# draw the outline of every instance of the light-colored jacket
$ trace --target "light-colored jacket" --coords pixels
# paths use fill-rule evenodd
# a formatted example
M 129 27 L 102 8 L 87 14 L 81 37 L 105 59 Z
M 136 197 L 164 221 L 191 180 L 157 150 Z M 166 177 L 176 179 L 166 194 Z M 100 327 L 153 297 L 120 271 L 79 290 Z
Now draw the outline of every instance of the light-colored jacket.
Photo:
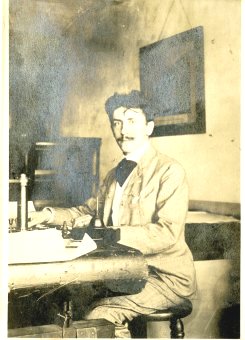
M 151 146 L 134 169 L 127 185 L 124 191 L 120 205 L 119 216 L 121 235 L 120 243 L 140 250 L 144 254 L 149 267 L 155 274 L 169 286 L 169 288 L 181 297 L 189 297 L 194 293 L 196 288 L 195 271 L 192 255 L 185 241 L 185 220 L 188 208 L 188 187 L 184 170 L 181 165 L 174 160 L 158 152 Z M 108 174 L 100 190 L 99 199 L 99 206 L 102 213 L 105 225 L 107 225 L 111 210 L 116 184 L 114 167 Z M 67 209 L 61 208 L 57 208 L 53 209 L 54 216 L 52 222 L 59 224 L 83 214 L 93 214 L 96 208 L 96 202 L 95 198 L 91 198 L 80 206 Z

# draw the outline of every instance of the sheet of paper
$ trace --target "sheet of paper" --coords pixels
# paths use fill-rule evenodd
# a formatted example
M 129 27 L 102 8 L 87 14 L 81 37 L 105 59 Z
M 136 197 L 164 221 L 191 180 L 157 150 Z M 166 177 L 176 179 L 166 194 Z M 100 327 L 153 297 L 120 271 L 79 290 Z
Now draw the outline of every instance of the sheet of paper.
M 96 243 L 91 239 L 89 235 L 85 233 L 82 241 L 76 241 L 73 247 L 70 247 L 70 241 L 62 238 L 61 231 L 51 228 L 50 229 L 18 232 L 9 234 L 9 264 L 32 263 L 41 263 L 73 260 L 96 249 L 97 247 Z

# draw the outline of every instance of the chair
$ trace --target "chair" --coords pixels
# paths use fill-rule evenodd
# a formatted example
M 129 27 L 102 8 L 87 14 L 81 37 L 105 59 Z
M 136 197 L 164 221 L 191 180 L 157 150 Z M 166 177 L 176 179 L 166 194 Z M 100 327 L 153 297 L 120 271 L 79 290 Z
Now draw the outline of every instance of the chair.
M 147 331 L 148 325 L 147 327 L 148 322 L 154 321 L 157 322 L 161 322 L 170 321 L 170 337 L 173 338 L 180 338 L 178 339 L 184 338 L 185 333 L 184 332 L 184 325 L 182 319 L 187 316 L 192 312 L 192 305 L 191 301 L 186 299 L 184 302 L 176 306 L 157 311 L 155 313 L 138 317 L 133 327 L 134 329 L 133 333 L 138 337 L 147 338 L 148 336 Z M 142 322 L 144 326 L 142 330 L 142 328 Z M 136 331 L 137 328 L 137 333 Z

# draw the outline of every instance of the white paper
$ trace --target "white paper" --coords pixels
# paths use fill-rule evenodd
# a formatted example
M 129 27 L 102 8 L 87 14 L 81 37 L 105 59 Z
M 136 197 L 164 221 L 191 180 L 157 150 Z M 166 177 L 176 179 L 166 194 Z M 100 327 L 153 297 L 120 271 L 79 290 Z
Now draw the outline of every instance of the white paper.
M 73 241 L 73 247 L 71 247 L 72 241 L 68 240 L 62 238 L 61 231 L 53 228 L 43 230 L 38 230 L 18 232 L 9 234 L 9 264 L 28 263 L 38 263 L 64 261 L 69 261 L 95 250 L 97 247 L 96 243 L 91 239 L 89 235 L 85 233 L 82 241 Z

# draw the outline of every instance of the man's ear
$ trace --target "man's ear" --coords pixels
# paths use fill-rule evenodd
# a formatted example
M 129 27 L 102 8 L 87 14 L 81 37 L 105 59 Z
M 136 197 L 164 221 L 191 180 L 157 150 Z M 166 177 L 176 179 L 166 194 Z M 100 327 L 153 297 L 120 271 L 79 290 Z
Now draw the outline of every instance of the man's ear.
M 154 127 L 154 121 L 150 121 L 148 122 L 147 123 L 147 128 L 146 126 L 147 130 L 146 131 L 148 136 L 150 136 L 152 134 Z

